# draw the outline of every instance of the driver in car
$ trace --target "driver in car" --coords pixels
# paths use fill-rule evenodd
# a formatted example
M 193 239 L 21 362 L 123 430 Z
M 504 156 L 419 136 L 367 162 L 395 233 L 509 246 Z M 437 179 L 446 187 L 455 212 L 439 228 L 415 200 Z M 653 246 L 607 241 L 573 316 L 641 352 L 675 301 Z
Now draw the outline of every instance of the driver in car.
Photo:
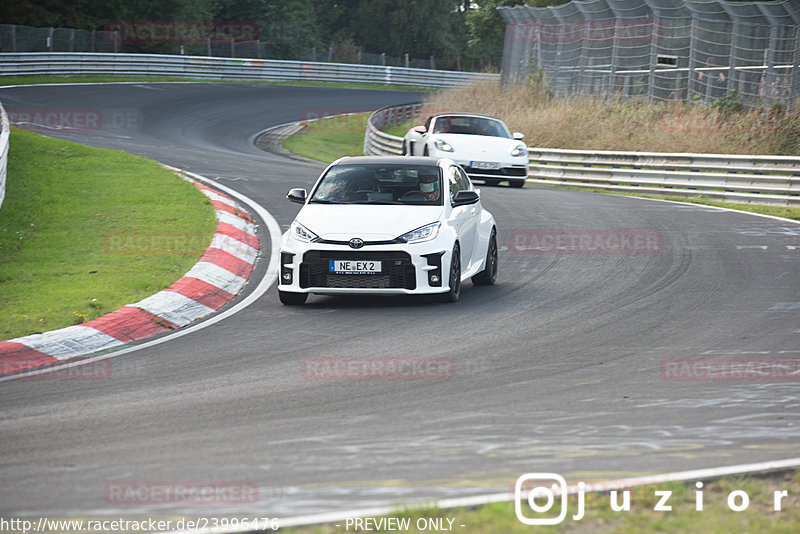
M 419 190 L 424 194 L 426 199 L 432 201 L 437 201 L 439 198 L 439 180 L 437 175 L 422 175 L 419 180 Z

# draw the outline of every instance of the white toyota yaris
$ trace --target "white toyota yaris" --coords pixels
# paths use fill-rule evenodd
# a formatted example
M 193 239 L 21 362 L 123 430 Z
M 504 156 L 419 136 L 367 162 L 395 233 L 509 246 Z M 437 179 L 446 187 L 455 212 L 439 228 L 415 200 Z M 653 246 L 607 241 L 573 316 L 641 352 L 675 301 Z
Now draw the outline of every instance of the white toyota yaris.
M 497 275 L 497 247 L 495 219 L 482 207 L 480 197 L 461 166 L 448 159 L 394 156 L 390 157 L 347 157 L 339 159 L 326 168 L 309 194 L 305 189 L 290 189 L 287 199 L 304 205 L 283 237 L 280 253 L 279 294 L 281 302 L 288 305 L 304 304 L 309 294 L 437 294 L 440 300 L 452 302 L 459 299 L 462 282 L 469 278 L 477 285 L 494 285 Z

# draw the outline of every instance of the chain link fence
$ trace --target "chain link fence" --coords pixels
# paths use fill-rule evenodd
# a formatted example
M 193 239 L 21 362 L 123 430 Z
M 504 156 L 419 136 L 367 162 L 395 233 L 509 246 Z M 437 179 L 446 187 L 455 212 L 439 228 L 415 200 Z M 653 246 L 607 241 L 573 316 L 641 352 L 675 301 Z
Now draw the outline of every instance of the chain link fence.
M 93 31 L 59 28 L 38 28 L 21 25 L 0 24 L 0 53 L 53 52 L 152 53 L 255 59 L 279 59 L 305 61 L 346 63 L 430 69 L 461 70 L 459 61 L 438 61 L 432 56 L 428 58 L 395 57 L 384 54 L 367 53 L 350 43 L 339 43 L 324 47 L 310 47 L 300 50 L 291 50 L 270 40 L 244 39 L 235 37 L 269 35 L 270 31 L 259 31 L 259 24 L 255 22 L 212 23 L 201 21 L 146 21 L 119 24 L 120 29 L 98 30 Z M 225 29 L 214 28 L 214 24 L 225 24 Z
M 557 7 L 534 8 L 527 6 L 497 8 L 507 24 L 505 38 L 502 73 L 505 82 L 523 80 L 532 75 L 544 75 L 553 91 L 562 94 L 614 94 L 650 102 L 670 100 L 712 102 L 721 100 L 730 106 L 795 108 L 800 92 L 800 3 L 796 0 L 779 0 L 763 2 L 731 2 L 723 0 L 573 0 Z

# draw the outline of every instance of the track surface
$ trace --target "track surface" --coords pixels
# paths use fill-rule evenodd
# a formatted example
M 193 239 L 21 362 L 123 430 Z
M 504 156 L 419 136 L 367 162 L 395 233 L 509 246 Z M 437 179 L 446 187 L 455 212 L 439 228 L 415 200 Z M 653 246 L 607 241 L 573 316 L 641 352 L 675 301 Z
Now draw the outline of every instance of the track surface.
M 483 187 L 484 204 L 497 218 L 501 249 L 499 286 L 464 288 L 460 304 L 442 305 L 414 299 L 350 299 L 312 296 L 304 308 L 281 307 L 274 290 L 239 314 L 200 332 L 114 359 L 109 380 L 22 380 L 0 383 L 0 516 L 66 516 L 194 513 L 285 516 L 508 490 L 522 472 L 557 472 L 572 480 L 590 480 L 786 458 L 800 455 L 800 392 L 795 381 L 674 381 L 661 378 L 661 359 L 716 356 L 768 358 L 800 357 L 800 225 L 702 207 L 532 187 L 521 190 Z M 418 100 L 421 94 L 387 91 L 221 84 L 154 84 L 0 89 L 0 99 L 8 109 L 96 109 L 135 117 L 121 127 L 108 120 L 100 131 L 57 131 L 51 135 L 140 154 L 217 179 L 262 203 L 285 228 L 298 209 L 283 199 L 288 187 L 310 185 L 323 166 L 265 154 L 251 146 L 252 137 L 265 127 L 303 118 L 304 110 L 350 111 Z M 122 481 L 242 481 L 260 486 L 260 502 L 235 506 L 120 506 L 104 500 L 105 484 Z M 507 248 L 511 231 L 642 230 L 662 233 L 663 251 L 649 254 L 519 254 Z M 457 369 L 450 380 L 306 380 L 301 367 L 304 357 L 432 356 L 453 358 Z

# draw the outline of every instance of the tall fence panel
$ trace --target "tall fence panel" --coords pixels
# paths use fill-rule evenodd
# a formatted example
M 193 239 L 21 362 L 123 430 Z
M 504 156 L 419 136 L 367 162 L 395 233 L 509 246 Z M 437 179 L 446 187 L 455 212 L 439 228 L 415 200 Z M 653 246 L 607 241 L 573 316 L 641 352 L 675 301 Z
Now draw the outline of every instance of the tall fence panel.
M 573 0 L 557 7 L 535 8 L 525 6 L 497 8 L 507 23 L 503 62 L 503 79 L 508 82 L 524 79 L 535 72 L 542 72 L 555 92 L 563 94 L 610 94 L 650 101 L 674 100 L 712 102 L 724 97 L 748 107 L 796 107 L 800 90 L 800 3 L 794 0 L 776 0 L 765 2 L 732 2 L 724 0 Z

